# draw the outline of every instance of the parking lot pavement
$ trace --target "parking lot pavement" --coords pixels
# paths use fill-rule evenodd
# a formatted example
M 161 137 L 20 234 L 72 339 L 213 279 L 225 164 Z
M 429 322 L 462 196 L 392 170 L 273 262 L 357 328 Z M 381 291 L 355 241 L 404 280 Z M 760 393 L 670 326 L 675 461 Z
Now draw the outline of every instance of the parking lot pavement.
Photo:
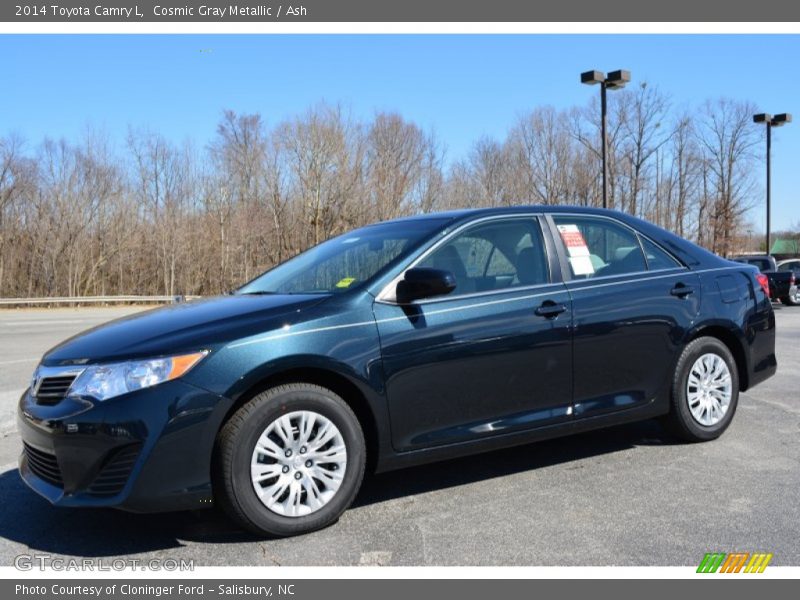
M 757 551 L 774 553 L 773 565 L 800 565 L 800 402 L 797 377 L 800 364 L 800 308 L 777 306 L 779 371 L 774 378 L 742 395 L 733 425 L 719 441 L 703 444 L 681 444 L 663 432 L 655 422 L 645 422 L 372 477 L 366 481 L 354 507 L 332 526 L 320 532 L 285 540 L 265 540 L 240 532 L 215 510 L 159 515 L 131 515 L 111 510 L 55 509 L 22 485 L 15 465 L 20 443 L 15 432 L 0 438 L 0 565 L 8 565 L 21 553 L 97 557 L 172 558 L 194 560 L 196 565 L 309 565 L 374 564 L 401 565 L 697 565 L 706 551 Z M 11 363 L 16 357 L 35 357 L 63 337 L 111 316 L 111 312 L 87 309 L 70 312 L 47 312 L 30 318 L 22 310 L 11 316 L 0 313 L 0 393 L 23 388 L 36 361 Z

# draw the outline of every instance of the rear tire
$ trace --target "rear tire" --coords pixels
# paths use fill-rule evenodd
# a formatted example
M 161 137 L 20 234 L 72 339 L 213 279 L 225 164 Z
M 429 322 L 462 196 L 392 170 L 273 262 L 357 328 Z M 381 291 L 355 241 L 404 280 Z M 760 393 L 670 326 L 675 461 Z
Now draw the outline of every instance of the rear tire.
M 738 403 L 739 387 L 739 378 L 735 360 L 727 346 L 718 339 L 711 337 L 701 337 L 687 344 L 678 361 L 672 381 L 670 413 L 661 421 L 673 434 L 688 442 L 701 442 L 716 439 L 725 431 L 732 421 Z
M 358 420 L 348 405 L 332 391 L 316 385 L 295 383 L 276 387 L 260 393 L 235 412 L 219 433 L 213 468 L 215 496 L 226 513 L 241 526 L 257 534 L 281 537 L 303 534 L 325 527 L 336 521 L 354 500 L 362 481 L 365 468 L 365 440 Z
M 786 305 L 791 306 L 796 306 L 800 305 L 800 286 L 793 296 L 790 294 L 783 298 L 781 298 L 781 302 Z

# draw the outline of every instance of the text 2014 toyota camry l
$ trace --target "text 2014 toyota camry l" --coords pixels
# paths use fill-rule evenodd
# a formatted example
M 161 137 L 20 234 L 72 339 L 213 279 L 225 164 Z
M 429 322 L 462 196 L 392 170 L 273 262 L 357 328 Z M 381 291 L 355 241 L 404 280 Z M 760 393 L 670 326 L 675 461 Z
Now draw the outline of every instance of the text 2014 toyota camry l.
M 617 212 L 571 207 L 520 207 L 431 214 L 376 224 L 336 237 L 274 268 L 232 294 L 158 309 L 109 323 L 66 341 L 45 354 L 19 404 L 19 424 L 24 445 L 19 471 L 29 486 L 58 506 L 114 506 L 135 511 L 194 509 L 216 502 L 245 527 L 263 534 L 292 535 L 326 526 L 338 518 L 355 498 L 367 467 L 382 471 L 658 416 L 676 435 L 693 442 L 715 439 L 731 424 L 740 393 L 775 373 L 774 318 L 765 277 L 752 266 L 730 262 L 653 225 Z

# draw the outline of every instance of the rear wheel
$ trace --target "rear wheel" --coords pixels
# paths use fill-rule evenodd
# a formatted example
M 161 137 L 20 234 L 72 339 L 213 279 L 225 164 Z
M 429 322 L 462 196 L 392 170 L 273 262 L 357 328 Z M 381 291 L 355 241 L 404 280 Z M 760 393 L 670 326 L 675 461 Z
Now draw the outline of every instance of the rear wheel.
M 672 384 L 671 395 L 671 409 L 665 420 L 667 427 L 676 435 L 688 441 L 696 442 L 712 440 L 720 436 L 729 425 L 734 415 L 738 401 L 739 379 L 735 361 L 728 347 L 717 338 L 709 337 L 701 337 L 687 345 L 678 361 Z
M 794 292 L 781 299 L 781 302 L 786 305 L 793 306 L 800 305 L 800 286 Z
M 243 527 L 260 534 L 283 536 L 302 534 L 327 526 L 336 520 L 351 504 L 361 484 L 365 466 L 365 442 L 359 423 L 349 406 L 336 394 L 320 386 L 305 384 L 290 384 L 273 388 L 257 395 L 234 414 L 219 434 L 215 465 L 215 492 L 224 510 Z

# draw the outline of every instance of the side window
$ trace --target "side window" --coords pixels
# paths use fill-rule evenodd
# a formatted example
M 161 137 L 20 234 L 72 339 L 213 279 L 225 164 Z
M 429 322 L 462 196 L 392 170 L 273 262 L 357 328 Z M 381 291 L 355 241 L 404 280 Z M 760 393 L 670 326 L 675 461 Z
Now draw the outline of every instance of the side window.
M 655 244 L 646 238 L 640 237 L 646 256 L 648 268 L 651 270 L 655 270 L 676 268 L 682 266 L 675 259 Z
M 545 251 L 537 220 L 530 218 L 519 218 L 481 224 L 466 230 L 440 247 L 418 264 L 419 267 L 435 268 L 450 271 L 458 284 L 452 295 L 458 295 L 547 283 L 549 279 Z
M 647 267 L 637 236 L 630 230 L 612 221 L 590 217 L 574 216 L 556 216 L 554 220 L 567 253 L 572 273 L 575 278 L 585 278 L 616 275 L 646 271 Z

